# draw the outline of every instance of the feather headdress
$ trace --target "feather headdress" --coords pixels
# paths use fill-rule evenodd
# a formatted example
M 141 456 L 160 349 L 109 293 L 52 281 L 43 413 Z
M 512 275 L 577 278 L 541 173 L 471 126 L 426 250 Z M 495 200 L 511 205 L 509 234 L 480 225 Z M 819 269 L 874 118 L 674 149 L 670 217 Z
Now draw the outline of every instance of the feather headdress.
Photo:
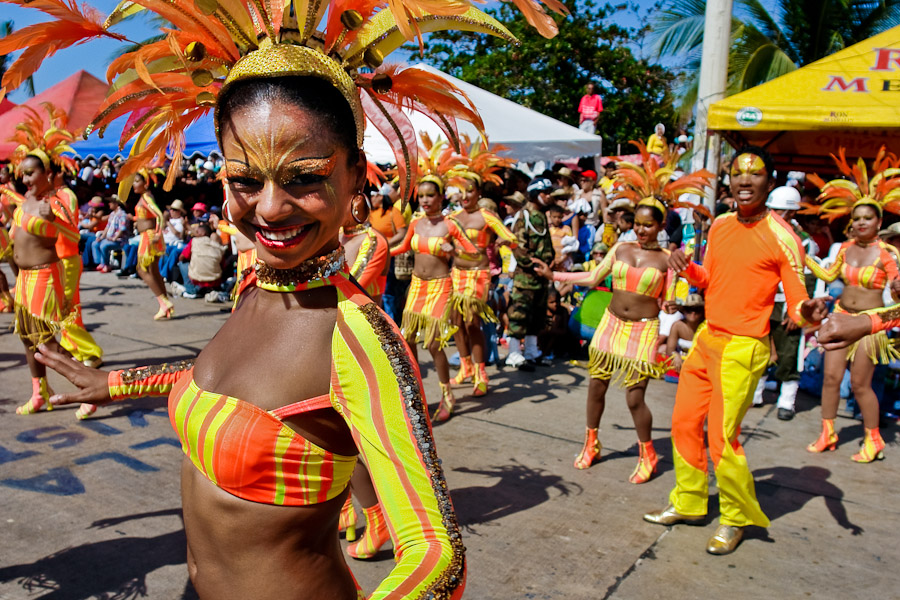
M 75 135 L 67 130 L 68 114 L 63 110 L 48 102 L 41 103 L 47 114 L 46 122 L 39 111 L 23 104 L 26 114 L 23 121 L 16 126 L 15 135 L 9 140 L 18 144 L 12 155 L 11 163 L 17 167 L 28 156 L 34 156 L 40 160 L 46 170 L 55 165 L 64 171 L 74 173 L 77 169 L 74 157 L 65 154 L 75 154 L 70 144 L 75 140 Z
M 134 173 L 145 164 L 164 161 L 167 152 L 172 156 L 165 187 L 170 188 L 179 169 L 185 129 L 217 104 L 217 100 L 235 81 L 281 76 L 314 76 L 328 80 L 347 99 L 354 116 L 358 144 L 361 148 L 366 116 L 394 148 L 404 198 L 411 192 L 417 166 L 416 134 L 404 108 L 423 112 L 436 121 L 452 141 L 456 137 L 456 118 L 467 119 L 482 127 L 473 105 L 461 90 L 443 78 L 420 69 L 389 67 L 377 72 L 385 56 L 410 39 L 418 38 L 421 47 L 423 33 L 450 29 L 488 33 L 515 43 L 515 38 L 501 23 L 470 5 L 470 0 L 123 0 L 105 21 L 95 9 L 73 0 L 0 0 L 41 10 L 54 20 L 30 26 L 0 41 L 0 55 L 25 50 L 4 76 L 0 95 L 15 88 L 37 70 L 43 60 L 59 50 L 100 36 L 125 41 L 125 37 L 109 30 L 124 19 L 147 9 L 171 24 L 162 28 L 163 38 L 115 59 L 107 70 L 110 92 L 89 129 L 103 130 L 113 119 L 128 115 L 120 144 L 135 139 L 130 156 L 120 172 L 120 195 L 128 190 Z M 556 33 L 556 25 L 538 0 L 512 0 L 536 28 L 549 38 Z M 542 0 L 547 7 L 559 13 L 569 12 L 558 0 Z
M 430 182 L 437 186 L 439 192 L 443 193 L 449 175 L 457 167 L 464 163 L 464 158 L 451 147 L 446 140 L 441 138 L 433 142 L 427 132 L 419 132 L 421 144 L 419 155 L 419 176 L 418 183 Z
M 841 174 L 849 179 L 835 179 L 826 183 L 818 174 L 809 174 L 806 179 L 821 190 L 817 204 L 803 203 L 803 207 L 799 212 L 803 214 L 817 214 L 830 221 L 850 213 L 858 206 L 863 205 L 873 206 L 880 215 L 885 210 L 900 215 L 900 158 L 882 146 L 872 164 L 871 177 L 864 160 L 860 157 L 854 165 L 847 162 L 845 148 L 840 148 L 838 156 L 832 156 Z
M 714 177 L 712 173 L 704 169 L 673 179 L 677 170 L 678 155 L 665 151 L 660 162 L 648 152 L 646 145 L 642 140 L 629 142 L 637 147 L 642 157 L 642 166 L 624 161 L 618 161 L 614 177 L 621 184 L 615 193 L 618 197 L 627 198 L 637 206 L 645 205 L 655 206 L 665 213 L 667 208 L 688 208 L 699 212 L 710 219 L 711 215 L 706 206 L 678 201 L 679 197 L 685 194 L 705 195 L 705 189 Z
M 507 167 L 513 166 L 515 162 L 511 159 L 501 156 L 499 153 L 509 150 L 501 145 L 489 145 L 486 136 L 479 136 L 473 143 L 467 135 L 463 135 L 463 144 L 461 145 L 463 162 L 462 167 L 455 171 L 454 178 L 458 178 L 475 181 L 479 186 L 486 182 L 502 185 L 503 181 L 498 172 Z

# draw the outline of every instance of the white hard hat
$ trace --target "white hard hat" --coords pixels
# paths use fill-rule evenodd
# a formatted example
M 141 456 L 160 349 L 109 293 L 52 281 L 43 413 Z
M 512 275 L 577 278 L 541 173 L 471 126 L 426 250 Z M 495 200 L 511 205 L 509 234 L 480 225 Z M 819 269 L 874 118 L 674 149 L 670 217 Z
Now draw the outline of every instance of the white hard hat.
M 781 210 L 798 210 L 802 207 L 800 205 L 801 197 L 799 192 L 795 187 L 783 186 L 774 189 L 769 196 L 767 201 L 766 206 L 772 209 Z

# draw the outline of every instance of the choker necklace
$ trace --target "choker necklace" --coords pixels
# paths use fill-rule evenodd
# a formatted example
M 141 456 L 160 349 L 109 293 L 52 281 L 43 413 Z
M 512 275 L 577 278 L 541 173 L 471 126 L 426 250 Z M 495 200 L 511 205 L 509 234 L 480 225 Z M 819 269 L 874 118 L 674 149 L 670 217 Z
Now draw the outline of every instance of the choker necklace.
M 748 224 L 757 222 L 765 218 L 769 213 L 768 209 L 766 209 L 754 216 L 745 218 L 740 215 L 740 213 L 737 213 L 737 221 L 743 224 Z
M 310 287 L 311 282 L 324 280 L 342 271 L 345 266 L 344 248 L 340 246 L 330 253 L 309 259 L 297 266 L 287 269 L 276 269 L 258 260 L 254 266 L 257 276 L 257 286 L 270 291 L 287 292 L 299 291 Z
M 876 238 L 866 242 L 864 242 L 858 239 L 855 240 L 855 244 L 859 247 L 864 248 L 869 247 L 875 244 L 877 240 L 877 238 Z
M 349 228 L 343 228 L 343 233 L 345 236 L 352 237 L 360 234 L 366 231 L 369 227 L 367 223 L 362 223 Z
M 646 245 L 647 246 L 641 245 L 640 244 L 641 249 L 646 250 L 657 250 L 661 249 L 660 245 L 659 245 L 658 241 L 656 242 L 652 242 Z

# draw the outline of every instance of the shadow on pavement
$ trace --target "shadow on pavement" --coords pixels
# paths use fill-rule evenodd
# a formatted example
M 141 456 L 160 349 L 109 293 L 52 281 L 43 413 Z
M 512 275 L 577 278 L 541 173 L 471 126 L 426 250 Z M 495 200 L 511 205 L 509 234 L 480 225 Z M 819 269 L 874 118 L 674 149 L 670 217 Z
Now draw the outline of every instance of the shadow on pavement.
M 569 496 L 574 490 L 578 495 L 584 490 L 580 485 L 566 481 L 560 476 L 546 472 L 542 469 L 535 469 L 516 463 L 482 470 L 477 470 L 464 467 L 452 469 L 456 472 L 479 475 L 500 480 L 491 485 L 466 487 L 451 490 L 451 495 L 460 523 L 470 533 L 478 534 L 477 530 L 473 525 L 484 524 L 506 516 L 530 509 L 551 499 L 550 488 L 554 489 L 562 496 Z
M 148 596 L 146 578 L 148 574 L 164 566 L 186 564 L 186 543 L 184 530 L 180 530 L 153 537 L 123 537 L 64 549 L 31 563 L 0 568 L 0 582 L 16 581 L 29 595 L 47 591 L 39 597 L 45 600 L 79 600 L 93 598 L 108 600 L 129 600 Z M 127 521 L 148 517 L 181 515 L 180 508 L 150 513 L 137 514 L 113 519 L 106 519 L 92 523 L 91 528 L 105 528 Z M 198 597 L 188 581 L 181 600 L 193 600 Z

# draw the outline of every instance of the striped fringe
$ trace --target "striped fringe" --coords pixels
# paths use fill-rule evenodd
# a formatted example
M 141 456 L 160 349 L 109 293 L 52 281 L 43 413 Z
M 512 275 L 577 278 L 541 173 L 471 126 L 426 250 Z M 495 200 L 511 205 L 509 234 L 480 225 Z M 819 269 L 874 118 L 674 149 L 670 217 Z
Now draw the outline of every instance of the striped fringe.
M 471 323 L 477 316 L 484 322 L 500 323 L 491 307 L 483 300 L 473 296 L 453 293 L 450 300 L 450 306 L 452 310 L 460 313 L 463 317 L 465 323 Z
M 420 343 L 427 349 L 436 339 L 439 343 L 439 350 L 445 348 L 454 334 L 458 331 L 458 327 L 452 324 L 447 317 L 446 312 L 444 318 L 438 318 L 404 309 L 402 318 L 401 331 L 407 342 L 413 345 Z
M 16 303 L 15 308 L 15 333 L 23 340 L 31 343 L 31 349 L 35 350 L 42 344 L 46 343 L 55 338 L 56 334 L 75 323 L 76 313 L 70 311 L 66 318 L 61 321 L 56 321 L 35 316 L 26 306 Z
M 871 341 L 870 342 L 867 354 L 872 363 L 876 365 L 886 365 L 895 360 L 900 359 L 900 352 L 894 346 L 884 331 L 867 336 L 849 346 L 847 358 L 851 363 L 854 358 L 861 344 L 867 340 Z
M 669 368 L 669 360 L 659 363 L 652 363 L 642 360 L 626 358 L 612 353 L 600 351 L 590 346 L 588 370 L 591 378 L 609 380 L 624 387 L 631 387 L 648 378 L 660 379 Z

